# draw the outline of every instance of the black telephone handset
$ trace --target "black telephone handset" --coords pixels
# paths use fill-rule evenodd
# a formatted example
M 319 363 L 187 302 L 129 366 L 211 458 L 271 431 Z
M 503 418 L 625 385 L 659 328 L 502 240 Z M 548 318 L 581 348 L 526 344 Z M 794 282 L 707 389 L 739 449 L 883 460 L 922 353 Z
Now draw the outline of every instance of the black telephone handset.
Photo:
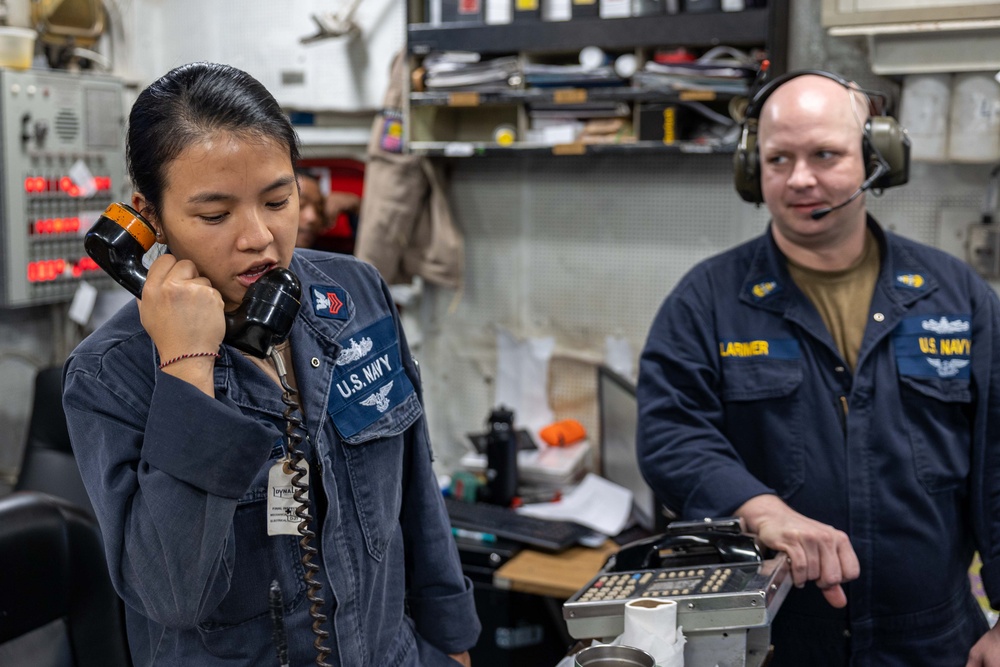
M 234 311 L 225 314 L 226 330 L 224 342 L 259 358 L 266 358 L 272 347 L 287 338 L 300 305 L 301 287 L 298 278 L 287 269 L 278 267 L 269 271 L 249 287 L 240 306 Z M 133 295 L 140 298 L 146 278 L 146 270 L 141 260 L 156 240 L 152 226 L 133 208 L 123 203 L 112 203 L 88 232 L 84 242 L 86 251 L 99 266 Z
M 307 587 L 307 598 L 311 604 L 309 612 L 313 619 L 314 647 L 317 651 L 316 664 L 321 667 L 332 667 L 324 660 L 332 651 L 322 643 L 330 637 L 323 625 L 327 619 L 320 611 L 325 601 L 318 595 L 322 584 L 314 578 L 320 567 L 312 560 L 319 552 L 311 543 L 316 534 L 311 530 L 312 518 L 303 454 L 299 448 L 303 431 L 296 391 L 289 383 L 283 361 L 275 346 L 287 338 L 300 306 L 301 288 L 298 278 L 289 270 L 279 267 L 267 272 L 249 287 L 239 307 L 226 315 L 226 331 L 224 342 L 259 358 L 270 358 L 274 364 L 283 390 L 282 400 L 285 404 L 286 440 L 293 475 L 291 481 L 298 506 L 295 511 L 300 520 L 297 529 L 301 537 L 303 580 Z M 129 292 L 140 299 L 147 273 L 141 259 L 155 242 L 155 233 L 151 225 L 134 208 L 122 203 L 112 203 L 85 236 L 85 249 L 97 264 Z M 275 626 L 276 637 L 284 633 L 279 604 Z M 280 601 L 281 591 L 270 590 Z M 278 646 L 281 660 L 281 642 Z
M 700 522 L 674 522 L 669 525 L 665 533 L 628 544 L 610 558 L 606 567 L 615 572 L 695 566 L 722 563 L 758 563 L 764 558 L 755 537 L 742 531 L 742 522 L 734 517 Z

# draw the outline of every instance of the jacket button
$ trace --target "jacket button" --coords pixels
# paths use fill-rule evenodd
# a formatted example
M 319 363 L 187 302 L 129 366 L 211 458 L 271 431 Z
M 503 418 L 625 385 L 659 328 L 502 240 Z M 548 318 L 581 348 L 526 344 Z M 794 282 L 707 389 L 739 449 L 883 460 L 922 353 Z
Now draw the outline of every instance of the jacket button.
M 885 318 L 884 314 L 878 312 L 873 315 L 873 319 L 877 322 L 883 322 Z
M 317 357 L 313 357 L 311 360 L 311 364 L 313 368 L 318 368 L 320 365 L 320 361 Z

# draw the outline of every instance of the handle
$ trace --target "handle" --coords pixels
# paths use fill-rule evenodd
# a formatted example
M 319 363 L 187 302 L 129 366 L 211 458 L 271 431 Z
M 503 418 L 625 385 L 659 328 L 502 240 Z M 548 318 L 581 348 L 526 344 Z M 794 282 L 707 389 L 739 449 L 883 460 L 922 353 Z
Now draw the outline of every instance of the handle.
M 123 203 L 111 203 L 86 235 L 84 243 L 85 249 L 92 259 L 117 282 L 137 298 L 141 298 L 141 293 L 146 280 L 147 269 L 142 265 L 142 258 L 155 242 L 155 233 L 151 225 L 133 208 Z
M 247 289 L 242 302 L 236 310 L 225 314 L 226 330 L 224 342 L 259 358 L 266 358 L 273 346 L 287 339 L 300 306 L 301 286 L 297 277 L 288 269 L 276 267 L 263 275 Z M 84 242 L 85 250 L 99 266 L 124 288 L 140 300 L 148 271 L 142 264 L 142 258 L 155 242 L 155 233 L 151 225 L 133 208 L 123 203 L 111 203 L 88 232 Z

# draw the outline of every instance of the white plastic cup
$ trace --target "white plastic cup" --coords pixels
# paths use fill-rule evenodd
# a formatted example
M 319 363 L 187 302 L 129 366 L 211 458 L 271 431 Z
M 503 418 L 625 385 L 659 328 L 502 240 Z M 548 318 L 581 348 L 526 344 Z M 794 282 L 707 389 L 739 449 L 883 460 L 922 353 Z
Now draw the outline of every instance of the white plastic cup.
M 35 30 L 24 28 L 8 26 L 0 26 L 0 67 L 16 69 L 27 69 L 31 67 L 34 56 L 34 47 L 37 34 Z

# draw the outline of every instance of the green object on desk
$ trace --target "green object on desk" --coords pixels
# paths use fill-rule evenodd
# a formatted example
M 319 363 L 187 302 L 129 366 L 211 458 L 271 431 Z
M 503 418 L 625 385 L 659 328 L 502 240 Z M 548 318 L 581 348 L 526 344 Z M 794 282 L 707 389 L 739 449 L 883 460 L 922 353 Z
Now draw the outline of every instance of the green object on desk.
M 467 502 L 476 502 L 478 495 L 478 490 L 482 483 L 478 475 L 474 473 L 466 471 L 456 471 L 452 476 L 448 494 L 453 498 Z
M 456 537 L 473 540 L 481 542 L 486 542 L 493 543 L 497 542 L 497 538 L 495 535 L 467 529 L 452 527 L 452 534 Z

